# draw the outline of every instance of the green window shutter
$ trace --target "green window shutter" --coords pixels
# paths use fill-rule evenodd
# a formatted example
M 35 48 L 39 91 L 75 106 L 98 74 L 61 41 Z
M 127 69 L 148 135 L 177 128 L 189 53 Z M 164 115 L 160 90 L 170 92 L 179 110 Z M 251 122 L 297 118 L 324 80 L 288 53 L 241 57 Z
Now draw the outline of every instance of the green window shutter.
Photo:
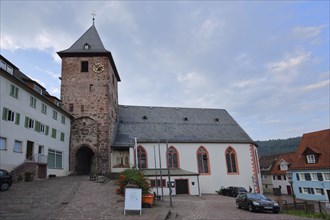
M 3 120 L 7 120 L 8 109 L 4 107 L 3 110 L 2 118 Z
M 46 125 L 46 128 L 45 135 L 48 135 L 49 130 L 49 126 Z
M 20 114 L 18 113 L 16 113 L 15 124 L 19 125 L 20 123 Z
M 29 119 L 28 117 L 25 117 L 25 127 L 27 128 L 28 127 L 28 123 Z
M 35 122 L 35 131 L 40 132 L 40 122 L 36 121 Z
M 18 91 L 19 93 L 18 87 L 15 87 L 15 97 L 18 98 Z

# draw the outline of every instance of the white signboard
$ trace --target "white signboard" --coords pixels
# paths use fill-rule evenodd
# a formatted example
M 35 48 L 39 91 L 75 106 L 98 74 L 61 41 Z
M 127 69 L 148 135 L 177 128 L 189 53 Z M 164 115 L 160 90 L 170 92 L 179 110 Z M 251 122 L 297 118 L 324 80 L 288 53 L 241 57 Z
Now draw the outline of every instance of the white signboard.
M 124 215 L 126 214 L 126 210 L 135 210 L 140 211 L 140 215 L 141 215 L 142 209 L 142 200 L 141 202 L 142 196 L 142 191 L 141 189 L 133 188 L 126 188 L 125 191 L 125 202 L 124 211 Z

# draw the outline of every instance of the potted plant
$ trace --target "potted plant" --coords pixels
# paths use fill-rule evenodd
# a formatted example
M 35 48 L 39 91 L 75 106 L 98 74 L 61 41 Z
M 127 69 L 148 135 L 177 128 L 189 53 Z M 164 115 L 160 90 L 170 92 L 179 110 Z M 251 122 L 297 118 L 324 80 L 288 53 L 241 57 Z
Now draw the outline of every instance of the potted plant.
M 142 190 L 142 203 L 150 204 L 150 207 L 153 203 L 154 196 L 155 195 L 151 194 L 150 188 L 150 184 L 149 180 L 145 177 L 144 176 L 142 171 L 134 169 L 127 169 L 121 173 L 120 174 L 118 182 L 118 186 L 120 186 L 115 191 L 119 194 L 124 194 L 125 192 L 125 187 L 129 184 L 133 184 L 135 185 Z

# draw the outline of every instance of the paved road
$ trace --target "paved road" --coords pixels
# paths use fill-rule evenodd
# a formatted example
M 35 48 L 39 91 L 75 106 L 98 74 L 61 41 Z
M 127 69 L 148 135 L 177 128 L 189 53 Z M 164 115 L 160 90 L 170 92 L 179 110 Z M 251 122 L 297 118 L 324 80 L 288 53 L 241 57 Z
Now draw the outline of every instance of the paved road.
M 276 214 L 271 213 L 273 212 L 265 213 L 258 213 L 250 212 L 246 210 L 238 209 L 235 204 L 235 198 L 217 195 L 206 195 L 200 196 L 178 195 L 173 198 L 173 206 L 174 206 L 171 210 L 171 219 L 176 219 L 180 220 L 185 219 L 229 219 L 227 220 L 236 219 L 253 219 L 255 220 L 260 219 L 264 220 L 279 219 L 283 220 L 286 219 L 290 220 L 301 219 L 312 219 L 310 218 L 304 218 L 290 215 L 282 214 L 284 213 Z M 167 200 L 163 207 L 169 207 L 169 203 Z
M 178 195 L 173 198 L 173 203 L 174 207 L 170 207 L 169 201 L 169 197 L 164 197 L 165 202 L 158 201 L 155 207 L 151 208 L 143 209 L 141 217 L 136 211 L 125 216 L 123 215 L 124 199 L 121 195 L 117 195 L 114 190 L 117 188 L 115 180 L 104 183 L 98 183 L 94 181 L 89 181 L 89 177 L 85 176 L 71 176 L 69 177 L 59 177 L 52 179 L 34 181 L 15 184 L 7 192 L 0 192 L 0 219 L 86 219 L 165 219 L 170 209 L 172 214 L 170 219 L 262 219 L 305 219 L 298 217 L 283 214 L 261 213 L 252 213 L 245 210 L 237 209 L 234 200 L 234 198 L 216 195 L 191 196 L 187 195 Z

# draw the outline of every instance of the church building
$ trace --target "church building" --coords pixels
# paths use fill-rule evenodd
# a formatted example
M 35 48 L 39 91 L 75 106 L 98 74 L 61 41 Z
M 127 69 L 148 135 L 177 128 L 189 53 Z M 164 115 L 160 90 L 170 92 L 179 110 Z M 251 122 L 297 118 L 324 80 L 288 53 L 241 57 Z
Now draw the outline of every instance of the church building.
M 71 128 L 69 155 L 69 172 L 76 174 L 101 174 L 118 173 L 126 169 L 138 166 L 151 181 L 153 187 L 165 186 L 165 193 L 169 192 L 168 187 L 172 187 L 173 194 L 184 194 L 199 195 L 203 193 L 213 193 L 221 187 L 234 186 L 252 187 L 257 192 L 261 191 L 261 181 L 256 144 L 225 109 L 185 108 L 141 106 L 124 106 L 118 104 L 118 84 L 121 80 L 111 53 L 104 46 L 93 22 L 92 26 L 69 48 L 58 53 L 62 60 L 61 85 L 61 107 L 73 117 Z M 167 171 L 170 167 L 171 181 L 169 181 Z M 160 175 L 164 176 L 162 181 Z

